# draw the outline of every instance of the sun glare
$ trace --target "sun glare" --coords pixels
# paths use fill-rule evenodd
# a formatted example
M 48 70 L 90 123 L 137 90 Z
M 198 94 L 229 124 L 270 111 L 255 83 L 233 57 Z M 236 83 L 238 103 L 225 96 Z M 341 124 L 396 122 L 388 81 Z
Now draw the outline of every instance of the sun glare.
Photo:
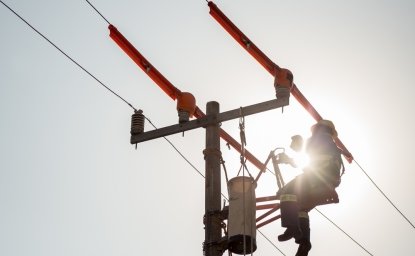
M 310 160 L 308 155 L 304 152 L 302 151 L 298 153 L 297 152 L 295 156 L 293 156 L 294 161 L 296 164 L 298 169 L 302 170 L 304 168 L 308 165 Z

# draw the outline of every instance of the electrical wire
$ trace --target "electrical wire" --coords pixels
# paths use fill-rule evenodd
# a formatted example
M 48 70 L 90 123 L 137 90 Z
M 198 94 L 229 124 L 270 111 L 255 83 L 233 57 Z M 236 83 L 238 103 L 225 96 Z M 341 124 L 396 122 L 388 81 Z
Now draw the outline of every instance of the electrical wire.
M 387 200 L 400 214 L 415 230 L 415 227 L 413 223 L 405 216 L 389 198 L 380 188 L 374 181 L 361 166 L 355 159 L 354 161 L 361 170 L 372 183 L 378 190 Z
M 371 253 L 364 247 L 354 239 L 341 228 L 336 224 L 320 211 L 316 208 L 313 208 L 318 212 L 325 218 L 335 226 L 341 231 L 348 237 L 356 244 L 360 247 L 370 255 L 374 256 L 373 255 L 372 253 Z
M 192 168 L 201 176 L 205 179 L 205 175 L 194 165 L 184 156 L 181 152 L 170 140 L 165 137 L 163 137 L 173 148 Z M 146 117 L 144 118 L 151 124 L 154 129 L 158 129 L 151 121 L 151 120 Z M 221 192 L 222 197 L 227 201 L 229 201 L 229 199 Z
M 114 91 L 107 86 L 95 76 L 91 73 L 85 68 L 72 58 L 65 52 L 54 43 L 38 30 L 27 21 L 10 7 L 5 3 L 1 0 L 0 1 L 1 3 L 27 25 L 39 35 L 43 38 L 66 57 L 85 72 L 95 80 L 106 89 L 123 101 L 129 106 L 136 111 L 138 110 L 130 103 Z
M 174 149 L 193 169 L 201 176 L 204 178 L 205 178 L 205 175 L 201 174 L 203 173 L 197 169 L 198 168 L 194 166 L 180 151 L 170 140 L 165 137 L 163 137 Z M 145 117 L 146 120 L 151 124 L 154 129 L 158 129 L 151 121 L 149 118 Z
M 283 253 L 273 242 L 258 229 L 257 230 L 268 242 L 272 244 L 274 248 L 278 250 L 282 255 L 286 256 L 287 255 Z
M 110 22 L 96 9 L 94 5 L 91 4 L 89 0 L 84 0 L 101 16 L 108 24 L 109 26 L 110 24 Z

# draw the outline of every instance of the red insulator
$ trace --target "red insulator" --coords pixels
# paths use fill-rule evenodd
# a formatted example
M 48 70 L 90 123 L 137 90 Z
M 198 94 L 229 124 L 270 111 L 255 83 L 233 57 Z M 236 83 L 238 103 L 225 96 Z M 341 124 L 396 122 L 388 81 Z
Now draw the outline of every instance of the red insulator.
M 189 121 L 190 118 L 194 113 L 196 109 L 196 102 L 195 98 L 191 93 L 185 92 L 181 92 L 177 97 L 177 107 L 179 119 L 179 123 L 183 123 Z

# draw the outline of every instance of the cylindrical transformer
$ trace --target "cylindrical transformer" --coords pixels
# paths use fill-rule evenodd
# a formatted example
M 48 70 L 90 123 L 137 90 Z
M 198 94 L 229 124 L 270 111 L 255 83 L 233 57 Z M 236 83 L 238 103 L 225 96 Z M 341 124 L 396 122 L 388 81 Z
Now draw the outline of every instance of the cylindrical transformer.
M 253 177 L 239 176 L 229 180 L 228 184 L 229 198 L 228 234 L 228 250 L 233 253 L 240 254 L 247 254 L 252 253 L 257 249 L 256 240 L 256 201 L 255 192 L 256 184 Z

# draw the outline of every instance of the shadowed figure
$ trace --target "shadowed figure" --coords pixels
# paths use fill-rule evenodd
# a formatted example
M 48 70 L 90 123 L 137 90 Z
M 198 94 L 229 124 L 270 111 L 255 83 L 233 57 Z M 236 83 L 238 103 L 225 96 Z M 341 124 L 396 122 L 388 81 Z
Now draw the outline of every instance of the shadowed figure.
M 321 120 L 311 127 L 312 135 L 307 141 L 306 152 L 309 156 L 310 164 L 304 169 L 304 173 L 298 176 L 278 191 L 277 195 L 280 199 L 281 219 L 281 226 L 287 228 L 283 234 L 278 236 L 278 241 L 286 241 L 294 238 L 299 247 L 296 256 L 307 256 L 311 249 L 310 234 L 310 225 L 308 212 L 318 205 L 333 203 L 338 203 L 338 197 L 335 189 L 340 183 L 340 171 L 343 165 L 341 157 L 341 152 L 333 140 L 338 136 L 336 130 L 332 122 L 328 120 Z

